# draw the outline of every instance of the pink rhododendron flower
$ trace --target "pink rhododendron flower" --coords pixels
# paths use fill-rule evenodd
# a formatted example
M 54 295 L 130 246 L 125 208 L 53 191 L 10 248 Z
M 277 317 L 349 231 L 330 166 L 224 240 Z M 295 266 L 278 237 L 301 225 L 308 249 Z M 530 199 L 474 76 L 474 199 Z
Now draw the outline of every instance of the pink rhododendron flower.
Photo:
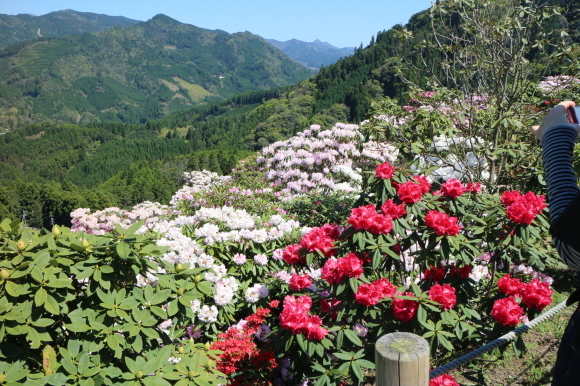
M 351 214 L 347 222 L 357 230 L 364 230 L 376 234 L 386 234 L 390 232 L 393 226 L 391 217 L 389 216 L 377 213 L 375 208 L 372 204 L 360 207 L 351 210 Z

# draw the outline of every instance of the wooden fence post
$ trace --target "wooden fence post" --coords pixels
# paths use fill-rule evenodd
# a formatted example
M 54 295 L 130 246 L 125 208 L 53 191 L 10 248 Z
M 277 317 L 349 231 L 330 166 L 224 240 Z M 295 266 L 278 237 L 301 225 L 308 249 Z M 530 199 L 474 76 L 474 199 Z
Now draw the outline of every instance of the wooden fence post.
M 415 334 L 400 332 L 383 335 L 375 344 L 376 386 L 429 386 L 429 344 L 425 339 Z

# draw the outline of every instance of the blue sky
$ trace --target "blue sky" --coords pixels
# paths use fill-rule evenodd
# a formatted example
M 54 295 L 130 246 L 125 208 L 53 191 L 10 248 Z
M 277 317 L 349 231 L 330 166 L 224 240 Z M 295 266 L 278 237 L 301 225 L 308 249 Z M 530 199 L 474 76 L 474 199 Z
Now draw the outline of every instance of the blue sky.
M 21 13 L 41 15 L 54 11 L 66 9 L 125 17 L 145 21 L 157 14 L 162 13 L 181 22 L 209 29 L 220 29 L 230 33 L 249 31 L 262 37 L 284 41 L 294 38 L 305 41 L 321 40 L 338 47 L 351 47 L 368 44 L 372 36 L 380 30 L 388 29 L 397 24 L 405 24 L 412 15 L 430 7 L 432 0 L 361 0 L 288 0 L 284 1 L 264 0 L 87 0 L 0 0 L 0 13 L 14 15 Z

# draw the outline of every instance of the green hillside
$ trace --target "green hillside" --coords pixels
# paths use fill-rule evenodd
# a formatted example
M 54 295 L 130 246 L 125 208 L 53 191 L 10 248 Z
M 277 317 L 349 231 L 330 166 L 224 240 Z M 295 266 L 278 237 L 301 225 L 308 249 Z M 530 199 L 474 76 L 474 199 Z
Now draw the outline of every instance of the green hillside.
M 221 100 L 248 90 L 262 90 L 296 83 L 312 74 L 310 70 L 297 64 L 262 39 L 248 32 L 231 34 L 220 31 L 211 31 L 180 23 L 164 15 L 158 15 L 151 20 L 128 27 L 114 27 L 105 31 L 57 38 L 40 38 L 19 43 L 0 52 L 0 128 L 6 130 L 34 122 L 63 122 L 81 124 L 100 121 L 134 123 L 142 123 L 200 103 Z
M 139 21 L 120 16 L 114 16 L 85 12 L 81 12 L 68 9 L 49 13 L 41 16 L 35 16 L 28 14 L 8 15 L 0 14 L 0 50 L 23 41 L 35 39 L 39 37 L 62 37 L 68 35 L 102 31 L 114 26 L 123 26 L 128 27 L 139 23 Z

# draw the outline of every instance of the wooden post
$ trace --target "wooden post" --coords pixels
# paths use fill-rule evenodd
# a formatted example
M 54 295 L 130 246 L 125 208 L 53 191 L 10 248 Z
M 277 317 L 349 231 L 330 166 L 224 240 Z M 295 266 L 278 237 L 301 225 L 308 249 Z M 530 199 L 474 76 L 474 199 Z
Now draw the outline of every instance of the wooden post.
M 425 339 L 415 334 L 400 332 L 383 335 L 376 343 L 375 348 L 376 386 L 429 386 L 429 344 Z

